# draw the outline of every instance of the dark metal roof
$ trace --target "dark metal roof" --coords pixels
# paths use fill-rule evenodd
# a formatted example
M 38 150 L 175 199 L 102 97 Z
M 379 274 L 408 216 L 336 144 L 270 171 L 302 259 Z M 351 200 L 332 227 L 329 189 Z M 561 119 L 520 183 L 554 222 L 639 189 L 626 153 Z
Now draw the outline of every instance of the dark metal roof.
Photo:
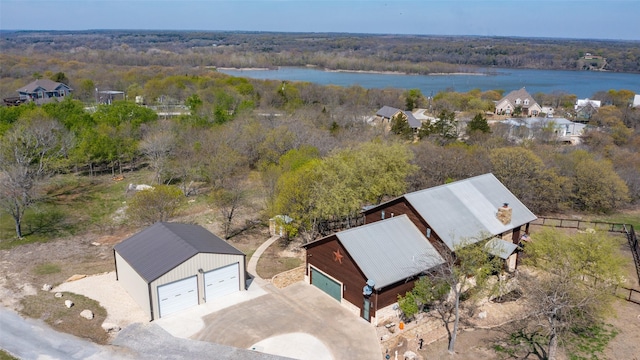
M 182 263 L 199 253 L 206 253 L 240 255 L 245 256 L 242 252 L 199 225 L 162 222 L 158 222 L 123 241 L 114 247 L 115 251 L 127 261 L 140 276 L 150 283 Z

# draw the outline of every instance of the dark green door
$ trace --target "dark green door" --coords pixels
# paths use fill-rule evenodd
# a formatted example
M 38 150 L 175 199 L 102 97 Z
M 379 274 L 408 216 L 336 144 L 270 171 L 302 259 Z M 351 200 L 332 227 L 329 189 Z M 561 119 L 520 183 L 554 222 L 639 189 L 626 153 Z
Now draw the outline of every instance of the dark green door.
M 341 301 L 341 285 L 337 282 L 331 279 L 322 273 L 311 267 L 311 283 L 338 301 Z

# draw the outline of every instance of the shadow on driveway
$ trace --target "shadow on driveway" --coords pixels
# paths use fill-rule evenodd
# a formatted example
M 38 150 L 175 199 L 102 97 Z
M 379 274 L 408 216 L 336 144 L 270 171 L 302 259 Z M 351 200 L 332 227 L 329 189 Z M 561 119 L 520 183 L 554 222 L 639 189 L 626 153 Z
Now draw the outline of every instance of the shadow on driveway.
M 206 341 L 246 349 L 266 339 L 292 333 L 302 333 L 311 335 L 323 343 L 329 351 L 334 359 L 381 359 L 382 355 L 374 327 L 363 319 L 356 316 L 343 307 L 335 300 L 317 288 L 302 281 L 283 289 L 274 289 L 267 294 L 246 302 L 226 308 L 203 317 L 204 327 L 201 331 L 193 335 L 192 339 Z M 289 343 L 289 347 L 297 347 L 296 354 L 309 354 L 300 358 L 314 359 L 313 346 L 305 346 L 305 342 Z

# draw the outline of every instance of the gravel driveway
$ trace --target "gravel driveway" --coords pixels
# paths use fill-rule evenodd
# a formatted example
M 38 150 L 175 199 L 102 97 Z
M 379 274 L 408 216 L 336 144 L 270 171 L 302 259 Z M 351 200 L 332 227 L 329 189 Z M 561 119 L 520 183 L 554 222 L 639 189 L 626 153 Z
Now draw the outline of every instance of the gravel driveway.
M 107 310 L 107 316 L 104 323 L 113 323 L 123 328 L 133 323 L 142 323 L 149 322 L 150 318 L 146 314 L 126 291 L 117 283 L 115 272 L 110 272 L 102 274 L 90 276 L 77 280 L 63 283 L 52 290 L 52 292 L 71 292 L 82 295 L 97 301 Z

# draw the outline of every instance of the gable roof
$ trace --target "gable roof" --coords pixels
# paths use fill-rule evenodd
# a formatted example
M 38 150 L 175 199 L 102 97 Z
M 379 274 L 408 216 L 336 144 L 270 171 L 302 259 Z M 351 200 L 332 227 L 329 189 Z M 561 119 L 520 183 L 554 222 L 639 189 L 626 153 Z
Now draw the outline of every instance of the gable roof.
M 403 113 L 406 117 L 408 123 L 411 128 L 420 128 L 423 124 L 416 118 L 412 112 L 403 110 L 385 105 L 381 109 L 377 110 L 379 111 L 375 114 L 383 118 L 387 118 L 391 119 L 399 112 Z
M 437 265 L 444 263 L 444 260 L 437 251 L 420 231 L 409 219 L 407 215 L 400 215 L 395 217 L 339 232 L 335 235 L 367 278 L 375 281 L 375 288 L 379 289 L 418 274 Z
M 239 255 L 245 254 L 199 225 L 162 222 L 158 222 L 153 225 L 141 231 L 118 244 L 114 248 L 138 273 L 141 277 L 150 283 L 198 253 L 209 253 Z
M 528 93 L 524 87 L 520 89 L 512 91 L 500 100 L 499 99 L 498 104 L 504 101 L 508 102 L 514 107 L 518 105 L 524 105 L 524 100 L 529 99 L 528 107 L 531 107 L 535 105 L 539 106 L 532 96 Z M 520 99 L 522 102 L 522 104 L 516 104 L 516 99 Z
M 492 174 L 488 173 L 483 175 L 407 194 L 403 196 L 452 251 L 462 242 L 476 242 L 507 231 L 535 220 L 537 217 L 523 204 Z M 512 209 L 511 223 L 505 225 L 496 218 L 497 209 L 507 202 Z
M 392 107 L 384 105 L 381 109 L 380 108 L 376 114 L 376 115 L 385 118 L 391 118 L 398 112 L 402 110 Z
M 23 93 L 33 93 L 37 88 L 42 88 L 46 91 L 53 91 L 57 89 L 61 86 L 71 89 L 67 85 L 47 79 L 38 79 L 17 90 L 18 92 Z

